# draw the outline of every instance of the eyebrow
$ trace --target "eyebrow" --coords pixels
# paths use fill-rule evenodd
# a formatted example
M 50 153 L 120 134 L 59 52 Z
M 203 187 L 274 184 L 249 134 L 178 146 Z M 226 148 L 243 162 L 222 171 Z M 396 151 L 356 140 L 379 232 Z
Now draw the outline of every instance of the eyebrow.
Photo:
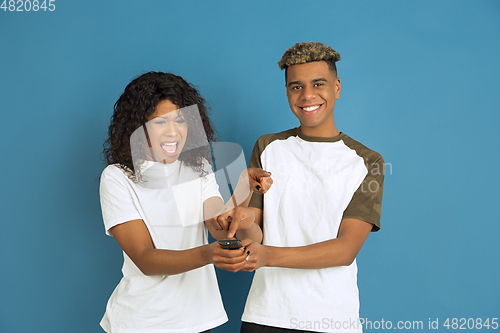
M 314 83 L 319 82 L 328 82 L 327 79 L 326 79 L 322 77 L 314 79 L 310 82 Z M 301 84 L 301 81 L 299 80 L 297 81 L 293 81 L 287 84 L 289 85 L 286 86 L 290 87 L 292 85 Z
M 154 117 L 154 119 L 158 118 L 167 119 L 168 121 L 169 117 L 168 119 L 167 114 L 162 114 L 164 115 Z M 175 117 L 177 118 L 178 117 L 184 118 L 183 117 L 182 115 L 178 113 Z M 173 112 L 175 111 L 170 111 Z

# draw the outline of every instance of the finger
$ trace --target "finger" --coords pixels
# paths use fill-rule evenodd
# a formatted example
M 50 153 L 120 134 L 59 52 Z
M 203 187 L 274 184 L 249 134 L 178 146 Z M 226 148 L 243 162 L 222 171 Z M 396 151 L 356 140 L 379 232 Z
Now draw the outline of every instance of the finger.
M 255 260 L 249 259 L 245 264 L 243 268 L 240 269 L 241 271 L 250 272 L 254 271 L 257 267 L 257 261 Z
M 217 219 L 218 222 L 221 227 L 220 231 L 221 230 L 228 230 L 229 228 L 230 223 L 232 222 L 232 218 L 231 216 L 232 212 L 228 211 L 230 212 L 227 212 L 218 216 Z
M 240 240 L 240 241 L 244 248 L 248 248 L 253 242 L 251 239 L 247 238 L 246 238 L 242 240 Z
M 246 250 L 244 247 L 237 249 L 225 249 L 220 246 L 220 244 L 216 244 L 219 245 L 213 250 L 214 256 L 215 256 L 223 258 L 236 258 L 241 257 L 240 260 L 244 259 L 244 254 Z
M 273 181 L 271 177 L 265 177 L 261 179 L 261 183 L 260 181 L 262 187 L 263 193 L 267 192 L 270 188 L 273 183 Z
M 229 224 L 229 231 L 227 237 L 230 238 L 234 237 L 235 234 L 238 229 L 239 225 L 239 221 L 235 220 L 231 220 L 233 221 Z
M 258 179 L 266 177 L 270 177 L 271 175 L 271 173 L 260 168 L 253 168 L 252 171 L 253 171 L 253 175 Z
M 262 190 L 262 185 L 260 181 L 260 178 L 255 179 L 251 177 L 249 177 L 249 181 L 248 179 L 249 185 L 251 190 L 255 192 L 259 192 L 259 194 Z
M 218 217 L 215 217 L 211 219 L 210 218 L 209 222 L 215 230 L 219 231 L 223 230 L 220 224 L 218 223 L 217 218 Z
M 226 254 L 227 256 L 223 255 L 225 254 L 219 255 L 215 254 L 213 258 L 213 262 L 216 266 L 225 265 L 229 265 L 246 262 L 246 257 L 248 256 L 245 251 L 235 250 L 225 250 L 231 252 Z
M 250 186 L 254 191 L 262 193 L 263 186 L 262 181 L 263 178 L 269 178 L 272 174 L 260 168 L 249 168 L 248 170 L 249 178 L 249 182 Z
M 245 267 L 246 261 L 244 261 L 239 263 L 233 264 L 224 264 L 217 266 L 216 264 L 216 267 L 235 273 L 241 270 Z
M 249 184 L 251 189 L 256 192 L 260 192 L 262 188 L 262 187 L 259 182 L 251 178 L 249 178 Z
M 245 215 L 245 210 L 241 209 L 236 209 L 233 217 L 229 226 L 228 238 L 233 238 L 236 232 L 239 228 L 241 222 L 246 220 L 247 218 L 248 220 L 248 216 Z
M 240 256 L 231 258 L 221 257 L 215 257 L 213 261 L 215 265 L 231 265 L 240 263 L 248 261 L 246 259 L 246 255 L 241 256 L 240 254 Z

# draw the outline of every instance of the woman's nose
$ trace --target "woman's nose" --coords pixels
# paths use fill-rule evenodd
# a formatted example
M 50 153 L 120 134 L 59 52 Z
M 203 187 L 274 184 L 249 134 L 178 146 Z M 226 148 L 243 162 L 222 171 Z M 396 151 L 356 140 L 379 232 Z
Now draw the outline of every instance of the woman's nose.
M 177 125 L 173 122 L 172 121 L 167 123 L 164 130 L 163 135 L 168 136 L 173 136 L 177 135 L 178 131 Z

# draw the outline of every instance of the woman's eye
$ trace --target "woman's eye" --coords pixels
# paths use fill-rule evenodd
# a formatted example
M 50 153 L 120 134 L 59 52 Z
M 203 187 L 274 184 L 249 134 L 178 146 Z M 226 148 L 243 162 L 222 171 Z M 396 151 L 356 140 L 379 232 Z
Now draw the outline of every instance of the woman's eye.
M 177 118 L 175 122 L 178 124 L 181 124 L 185 122 L 185 120 L 181 118 L 178 119 Z
M 165 121 L 155 121 L 154 123 L 158 125 L 164 125 L 165 123 Z

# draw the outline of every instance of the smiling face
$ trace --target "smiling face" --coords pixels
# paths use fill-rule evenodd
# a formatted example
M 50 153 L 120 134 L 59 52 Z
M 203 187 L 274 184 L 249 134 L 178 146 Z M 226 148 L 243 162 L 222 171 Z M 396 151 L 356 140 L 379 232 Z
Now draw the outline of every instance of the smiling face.
M 325 61 L 319 61 L 302 64 L 294 65 L 287 68 L 287 74 L 286 91 L 289 105 L 292 111 L 299 120 L 302 133 L 309 136 L 322 137 L 331 137 L 339 134 L 334 123 L 333 112 L 335 104 L 335 100 L 339 98 L 341 88 L 339 79 L 330 70 Z
M 146 126 L 149 138 L 148 142 L 154 155 L 153 160 L 167 164 L 175 162 L 178 158 L 186 142 L 188 129 L 188 126 L 186 121 L 179 112 L 179 107 L 168 100 L 163 100 L 156 106 L 154 114 L 148 117 L 148 122 Z

